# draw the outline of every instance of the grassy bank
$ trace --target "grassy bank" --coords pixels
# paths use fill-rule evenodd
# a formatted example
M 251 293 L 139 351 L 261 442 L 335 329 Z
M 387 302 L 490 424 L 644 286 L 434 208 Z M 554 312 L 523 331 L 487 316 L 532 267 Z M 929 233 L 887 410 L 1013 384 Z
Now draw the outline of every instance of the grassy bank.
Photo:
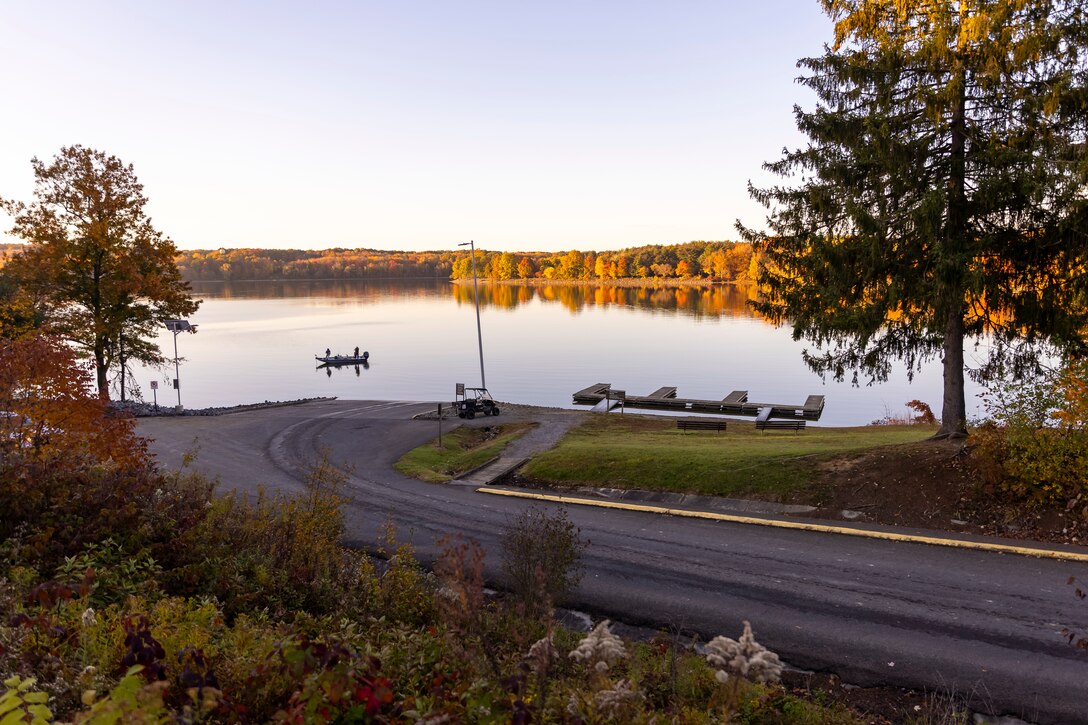
M 509 444 L 535 426 L 535 423 L 520 422 L 482 427 L 462 426 L 442 436 L 442 446 L 438 447 L 438 439 L 406 453 L 395 465 L 396 470 L 408 476 L 431 482 L 444 482 L 452 479 L 483 464 L 502 453 Z
M 730 420 L 727 433 L 677 431 L 673 418 L 627 415 L 590 415 L 584 424 L 569 433 L 555 448 L 535 457 L 520 473 L 530 482 L 562 486 L 596 486 L 657 490 L 725 496 L 751 495 L 777 500 L 803 486 L 810 478 L 814 465 L 822 458 L 889 445 L 919 441 L 933 434 L 933 428 L 922 426 L 877 426 L 846 428 L 809 427 L 804 432 L 757 432 L 751 422 Z

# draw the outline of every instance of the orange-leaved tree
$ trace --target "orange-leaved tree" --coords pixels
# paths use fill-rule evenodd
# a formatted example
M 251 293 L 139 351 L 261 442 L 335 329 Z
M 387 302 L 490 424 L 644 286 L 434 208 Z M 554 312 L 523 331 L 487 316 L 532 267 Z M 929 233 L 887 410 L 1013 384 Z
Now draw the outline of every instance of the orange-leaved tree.
M 191 297 L 189 284 L 183 281 L 175 262 L 176 249 L 172 241 L 154 228 L 143 210 L 147 200 L 133 170 L 116 157 L 77 145 L 63 148 L 50 164 L 35 158 L 31 161 L 35 178 L 34 201 L 29 204 L 0 198 L 0 207 L 14 218 L 12 233 L 29 244 L 5 266 L 5 273 L 18 281 L 24 292 L 36 298 L 52 330 L 93 357 L 99 396 L 109 398 L 109 370 L 130 360 L 159 365 L 165 361 L 154 339 L 164 319 L 192 315 L 200 303 Z
M 191 496 L 191 501 L 157 471 L 142 439 L 135 435 L 132 418 L 116 416 L 92 388 L 89 364 L 80 361 L 70 346 L 47 334 L 32 334 L 0 342 L 0 543 L 17 537 L 22 555 L 38 561 L 46 572 L 66 557 L 78 553 L 86 545 L 109 537 L 133 551 L 167 541 L 170 532 L 191 519 L 207 497 Z
M 131 418 L 110 415 L 105 402 L 91 392 L 89 365 L 79 362 L 73 350 L 56 337 L 45 333 L 33 333 L 13 339 L 0 339 L 0 450 L 4 456 L 16 455 L 43 458 L 78 455 L 93 461 L 96 465 L 125 466 L 142 461 L 146 454 L 143 444 L 134 432 Z

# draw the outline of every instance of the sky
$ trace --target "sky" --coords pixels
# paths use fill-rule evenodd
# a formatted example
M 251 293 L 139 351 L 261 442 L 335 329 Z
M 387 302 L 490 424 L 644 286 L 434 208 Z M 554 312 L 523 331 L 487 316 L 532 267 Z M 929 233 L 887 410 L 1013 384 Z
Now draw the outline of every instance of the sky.
M 300 248 L 359 247 L 394 250 L 442 250 L 473 239 L 479 248 L 510 251 L 606 250 L 641 245 L 738 238 L 735 220 L 759 227 L 766 213 L 747 193 L 747 184 L 766 185 L 774 180 L 760 165 L 805 142 L 794 127 L 793 106 L 813 107 L 813 95 L 796 84 L 798 58 L 819 54 L 833 31 L 817 0 L 500 1 L 396 0 L 343 2 L 59 1 L 6 3 L 0 30 L 5 108 L 0 117 L 0 198 L 30 201 L 33 188 L 30 158 L 50 159 L 65 145 L 79 144 L 107 152 L 132 165 L 145 190 L 154 225 L 183 249 L 230 247 Z M 0 230 L 11 226 L 0 212 Z

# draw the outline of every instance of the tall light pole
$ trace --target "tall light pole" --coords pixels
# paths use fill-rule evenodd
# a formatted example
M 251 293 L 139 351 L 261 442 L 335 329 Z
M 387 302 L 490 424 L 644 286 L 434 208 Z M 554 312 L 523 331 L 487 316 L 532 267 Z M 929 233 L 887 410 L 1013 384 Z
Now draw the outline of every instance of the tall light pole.
M 179 362 L 177 346 L 177 335 L 181 332 L 187 332 L 195 334 L 197 330 L 197 325 L 191 325 L 186 319 L 177 319 L 173 320 L 165 320 L 164 323 L 167 329 L 173 333 L 174 341 L 174 351 L 175 373 L 174 386 L 177 391 L 178 403 L 178 408 L 181 409 L 180 387 Z
M 481 375 L 481 387 L 486 389 L 486 385 L 484 369 L 484 361 L 482 347 L 482 332 L 481 328 L 478 287 L 475 257 L 474 250 L 474 240 L 467 243 L 461 243 L 457 246 L 470 246 L 473 274 L 474 296 L 476 315 Z

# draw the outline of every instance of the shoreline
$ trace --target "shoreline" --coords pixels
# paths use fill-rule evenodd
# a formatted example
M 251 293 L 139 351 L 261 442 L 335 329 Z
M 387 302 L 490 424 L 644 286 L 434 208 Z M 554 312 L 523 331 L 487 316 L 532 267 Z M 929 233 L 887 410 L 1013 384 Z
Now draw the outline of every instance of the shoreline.
M 289 401 L 266 401 L 259 403 L 245 404 L 230 406 L 219 406 L 200 408 L 183 408 L 179 411 L 177 406 L 160 405 L 156 406 L 145 402 L 124 401 L 111 401 L 109 407 L 112 412 L 128 414 L 135 418 L 150 417 L 211 416 L 217 416 L 254 410 L 292 406 L 316 402 L 335 401 L 336 396 L 298 399 Z

